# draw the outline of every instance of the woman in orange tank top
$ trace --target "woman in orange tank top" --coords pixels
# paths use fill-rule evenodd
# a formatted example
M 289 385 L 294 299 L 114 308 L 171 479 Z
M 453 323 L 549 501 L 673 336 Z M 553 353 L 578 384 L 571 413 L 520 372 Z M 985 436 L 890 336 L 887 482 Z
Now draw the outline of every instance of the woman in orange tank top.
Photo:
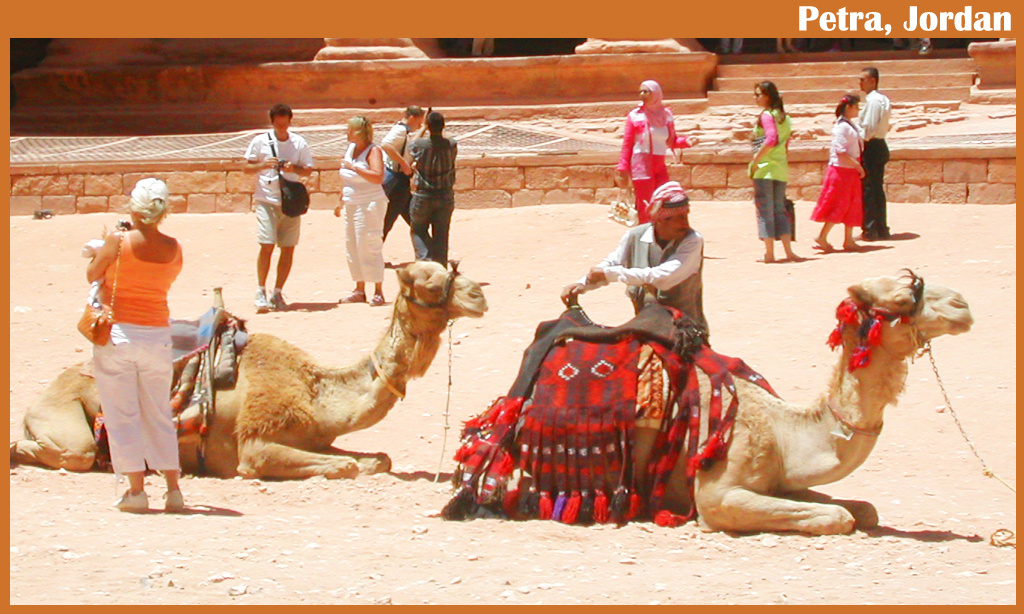
M 182 266 L 181 247 L 175 239 L 159 231 L 158 226 L 168 213 L 168 188 L 163 181 L 153 178 L 140 180 L 132 192 L 128 206 L 133 230 L 111 234 L 86 268 L 88 281 L 104 280 L 100 297 L 103 303 L 112 306 L 114 318 L 110 341 L 105 346 L 94 346 L 93 364 L 114 471 L 128 476 L 129 488 L 116 505 L 121 511 L 139 512 L 148 510 L 148 498 L 143 488 L 146 468 L 161 472 L 167 483 L 165 511 L 181 512 L 185 505 L 177 482 L 180 471 L 176 429 L 173 422 L 170 399 L 173 366 L 167 295 Z

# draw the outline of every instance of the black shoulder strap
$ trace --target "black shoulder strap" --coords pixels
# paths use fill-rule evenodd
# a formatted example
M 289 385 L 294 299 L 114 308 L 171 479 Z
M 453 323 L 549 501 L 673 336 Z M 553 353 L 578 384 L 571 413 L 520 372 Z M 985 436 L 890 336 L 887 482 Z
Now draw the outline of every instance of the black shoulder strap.
M 268 136 L 269 142 L 273 157 L 277 157 L 276 149 L 274 144 L 275 138 L 272 132 L 267 132 Z

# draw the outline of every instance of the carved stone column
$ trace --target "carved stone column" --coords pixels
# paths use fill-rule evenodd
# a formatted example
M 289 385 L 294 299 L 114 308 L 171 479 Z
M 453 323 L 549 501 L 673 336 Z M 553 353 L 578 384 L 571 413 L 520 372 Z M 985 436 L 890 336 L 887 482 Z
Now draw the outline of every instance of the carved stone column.
M 325 47 L 316 54 L 314 61 L 381 59 L 401 59 L 405 58 L 424 59 L 428 57 L 410 38 L 325 38 Z
M 587 41 L 576 47 L 575 54 L 582 54 L 626 53 L 630 54 L 639 53 L 678 53 L 705 52 L 704 48 L 694 39 L 676 39 L 672 38 L 658 39 L 616 39 L 588 38 Z

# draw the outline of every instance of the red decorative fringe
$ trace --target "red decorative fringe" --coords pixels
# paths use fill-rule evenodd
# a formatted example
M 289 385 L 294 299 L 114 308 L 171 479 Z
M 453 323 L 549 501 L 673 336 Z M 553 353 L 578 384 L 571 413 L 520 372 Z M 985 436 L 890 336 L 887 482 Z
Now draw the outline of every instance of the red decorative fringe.
M 876 317 L 872 323 L 867 335 L 868 346 L 875 347 L 879 345 L 881 341 L 882 327 L 882 318 Z
M 635 493 L 630 495 L 629 504 L 629 508 L 625 520 L 629 521 L 639 516 L 643 508 L 643 504 L 639 495 Z
M 504 512 L 511 518 L 515 518 L 518 517 L 519 496 L 520 492 L 518 488 L 507 491 L 502 503 Z
M 581 506 L 582 498 L 579 492 L 574 491 L 568 499 L 563 510 L 560 519 L 562 523 L 571 524 L 577 520 Z
M 607 523 L 610 519 L 609 500 L 603 491 L 598 491 L 594 503 L 594 521 L 597 523 Z
M 870 348 L 865 346 L 859 346 L 850 358 L 848 370 L 851 372 L 868 365 L 870 361 Z
M 542 492 L 539 504 L 539 511 L 538 515 L 539 519 L 546 520 L 551 518 L 553 512 L 554 504 L 553 500 L 548 492 Z
M 843 325 L 841 324 L 835 327 L 829 336 L 827 343 L 830 348 L 834 350 L 842 344 L 842 335 Z
M 687 521 L 687 517 L 674 514 L 668 510 L 663 509 L 658 512 L 657 513 L 654 518 L 654 523 L 658 526 L 672 528 L 680 526 Z

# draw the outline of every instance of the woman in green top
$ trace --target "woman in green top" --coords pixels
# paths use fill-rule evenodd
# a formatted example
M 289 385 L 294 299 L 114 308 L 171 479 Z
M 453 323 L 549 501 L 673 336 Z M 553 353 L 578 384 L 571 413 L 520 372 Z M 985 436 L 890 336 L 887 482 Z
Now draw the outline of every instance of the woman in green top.
M 792 231 L 791 220 L 786 210 L 785 195 L 788 178 L 788 164 L 787 157 L 788 141 L 791 131 L 791 119 L 784 111 L 783 102 L 776 86 L 771 81 L 764 81 L 754 87 L 755 100 L 761 111 L 753 133 L 753 159 L 749 166 L 749 176 L 753 179 L 759 238 L 763 240 L 765 245 L 764 263 L 774 263 L 774 240 L 781 240 L 788 260 L 800 259 L 791 249 Z

